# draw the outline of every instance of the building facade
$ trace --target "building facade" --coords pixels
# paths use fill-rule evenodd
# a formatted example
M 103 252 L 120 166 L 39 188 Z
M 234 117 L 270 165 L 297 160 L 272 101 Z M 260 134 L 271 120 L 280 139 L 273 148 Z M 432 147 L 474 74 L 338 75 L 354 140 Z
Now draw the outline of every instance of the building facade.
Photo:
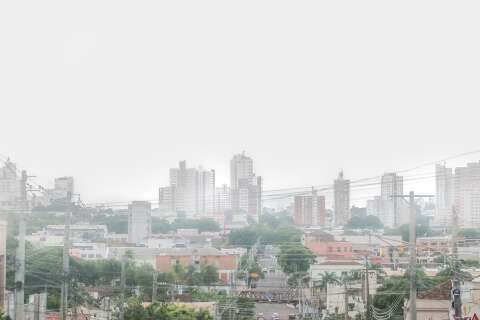
M 396 227 L 406 223 L 408 223 L 409 216 L 402 199 L 397 196 L 403 195 L 403 177 L 398 175 L 395 173 L 385 173 L 381 178 L 380 212 L 379 217 L 384 225 L 390 227 Z
M 255 176 L 253 169 L 253 159 L 243 153 L 235 155 L 231 160 L 230 165 L 231 191 L 232 207 L 233 210 L 239 213 L 241 212 L 246 213 L 251 217 L 257 220 L 261 214 L 262 208 L 262 178 L 259 176 Z
M 343 226 L 349 221 L 350 217 L 350 180 L 344 179 L 343 171 L 341 171 L 338 176 L 338 177 L 334 182 L 334 222 L 336 226 Z
M 216 199 L 215 203 L 216 207 L 216 212 L 218 213 L 222 213 L 228 210 L 231 210 L 232 208 L 231 188 L 227 185 L 226 186 L 225 184 L 220 187 L 216 188 Z
M 147 240 L 151 234 L 151 206 L 150 202 L 142 201 L 133 201 L 128 207 L 128 242 L 135 244 L 145 244 Z
M 445 226 L 449 225 L 452 221 L 452 212 L 454 201 L 454 179 L 453 172 L 452 168 L 448 168 L 443 164 L 437 164 L 435 168 L 436 186 L 436 194 L 435 215 L 434 222 L 436 225 Z
M 15 164 L 8 159 L 7 160 L 2 168 L 0 168 L 0 209 L 13 209 L 18 208 L 18 202 L 22 195 L 22 188 L 24 181 L 22 180 L 22 176 L 18 174 L 17 168 Z
M 162 211 L 179 212 L 183 212 L 190 216 L 209 214 L 215 211 L 215 170 L 208 170 L 192 168 L 187 168 L 186 161 L 181 161 L 178 168 L 170 168 L 170 185 L 159 189 L 159 207 Z
M 325 224 L 326 209 L 325 206 L 325 196 L 318 196 L 316 191 L 313 190 L 311 195 L 303 195 L 294 197 L 294 223 L 299 226 L 324 226 Z

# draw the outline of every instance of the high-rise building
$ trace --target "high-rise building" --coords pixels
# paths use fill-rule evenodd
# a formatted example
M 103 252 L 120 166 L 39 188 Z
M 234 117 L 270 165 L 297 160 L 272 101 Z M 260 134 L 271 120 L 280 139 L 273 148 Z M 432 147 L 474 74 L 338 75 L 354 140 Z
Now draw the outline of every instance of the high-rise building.
M 261 215 L 262 207 L 262 178 L 259 176 L 255 176 L 253 169 L 253 160 L 243 153 L 241 154 L 234 155 L 230 162 L 231 189 L 232 205 L 232 209 L 238 213 L 245 213 L 256 220 Z
M 454 207 L 458 215 L 458 219 L 460 226 L 467 227 L 480 227 L 480 162 L 475 163 L 468 163 L 466 167 L 458 167 L 455 169 L 454 184 Z
M 74 194 L 74 178 L 70 176 L 65 176 L 67 177 L 63 177 L 55 178 L 54 183 L 54 188 L 49 190 L 48 189 L 49 198 L 50 201 L 54 201 L 64 199 L 66 199 L 68 194 Z
M 151 234 L 151 206 L 150 202 L 144 201 L 133 201 L 128 207 L 128 242 L 136 244 L 145 244 L 147 240 Z
M 452 212 L 454 201 L 454 179 L 453 172 L 452 168 L 448 168 L 443 164 L 437 164 L 435 168 L 436 182 L 436 194 L 435 201 L 436 199 L 435 210 L 436 210 L 434 222 L 436 225 L 445 226 L 449 225 L 452 221 Z
M 0 221 L 0 309 L 5 310 L 5 297 L 6 277 L 6 252 L 7 230 L 7 221 Z
M 384 225 L 390 227 L 396 227 L 403 224 L 408 223 L 409 216 L 408 215 L 408 211 L 405 210 L 405 206 L 403 200 L 397 196 L 399 195 L 403 195 L 403 177 L 398 175 L 395 173 L 385 173 L 381 178 L 380 212 L 379 217 Z
M 8 158 L 3 167 L 0 168 L 0 209 L 10 209 L 14 208 L 18 205 L 18 201 L 22 194 L 22 180 L 21 176 L 17 172 L 17 167 Z
M 190 216 L 207 214 L 215 211 L 215 170 L 208 170 L 192 168 L 187 168 L 185 161 L 181 161 L 178 168 L 174 168 L 170 169 L 170 185 L 159 189 L 159 208 L 164 211 L 183 212 Z
M 325 206 L 325 196 L 318 196 L 316 191 L 314 189 L 311 195 L 300 195 L 294 197 L 294 223 L 299 226 L 324 226 L 325 224 L 326 209 Z
M 350 180 L 344 179 L 343 172 L 342 170 L 338 176 L 338 177 L 334 182 L 334 222 L 336 226 L 343 226 L 349 221 L 350 217 Z
M 215 200 L 216 207 L 216 211 L 217 213 L 221 213 L 231 209 L 232 207 L 231 190 L 229 186 L 225 184 L 220 187 L 216 188 L 216 202 Z

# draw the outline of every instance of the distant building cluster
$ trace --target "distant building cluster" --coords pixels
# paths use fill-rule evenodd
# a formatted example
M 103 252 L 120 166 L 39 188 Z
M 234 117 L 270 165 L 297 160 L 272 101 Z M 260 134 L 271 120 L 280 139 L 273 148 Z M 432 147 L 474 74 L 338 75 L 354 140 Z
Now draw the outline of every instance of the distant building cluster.
M 262 178 L 254 173 L 253 159 L 242 153 L 233 156 L 230 162 L 230 185 L 216 186 L 215 170 L 206 170 L 202 168 L 188 168 L 185 160 L 180 162 L 178 168 L 171 168 L 169 174 L 169 186 L 159 188 L 159 212 L 164 214 L 175 213 L 182 213 L 188 217 L 210 217 L 215 218 L 219 216 L 224 217 L 226 213 L 231 213 L 230 221 L 222 221 L 226 223 L 234 223 L 240 221 L 246 222 L 250 219 L 257 221 L 262 211 Z
M 443 164 L 436 165 L 435 173 L 436 179 L 436 213 L 434 222 L 438 225 L 446 226 L 453 223 L 455 214 L 457 222 L 460 227 L 472 228 L 476 228 L 480 227 L 480 162 L 468 163 L 465 167 L 448 168 Z

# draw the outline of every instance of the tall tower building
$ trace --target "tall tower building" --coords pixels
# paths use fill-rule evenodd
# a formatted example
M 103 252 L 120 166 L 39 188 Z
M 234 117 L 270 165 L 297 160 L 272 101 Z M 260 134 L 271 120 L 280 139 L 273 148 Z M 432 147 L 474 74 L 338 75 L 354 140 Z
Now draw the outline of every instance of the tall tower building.
M 398 175 L 395 173 L 385 173 L 381 179 L 381 193 L 380 197 L 381 201 L 380 219 L 385 226 L 395 227 L 408 222 L 409 217 L 407 212 L 403 210 L 404 206 L 402 200 L 398 197 L 393 197 L 396 195 L 403 195 L 403 177 Z
M 253 171 L 253 160 L 243 153 L 241 154 L 234 155 L 230 162 L 231 189 L 232 205 L 233 210 L 239 213 L 246 213 L 253 218 L 256 219 L 261 215 L 262 207 L 262 179 L 260 176 L 256 177 Z
M 190 216 L 213 213 L 215 209 L 215 170 L 208 170 L 192 168 L 187 168 L 185 161 L 179 161 L 179 167 L 170 169 L 170 187 L 159 188 L 159 207 L 163 210 L 177 212 L 181 211 Z
M 336 226 L 343 226 L 349 221 L 350 217 L 350 180 L 346 180 L 343 175 L 343 171 L 341 171 L 338 176 L 338 177 L 334 182 L 334 220 Z
M 312 195 L 307 195 L 295 196 L 294 201 L 294 221 L 295 225 L 302 226 L 325 226 L 325 217 L 326 213 L 325 202 L 325 196 L 318 196 L 316 191 L 312 189 Z
M 216 208 L 216 212 L 219 213 L 226 212 L 224 211 L 232 209 L 231 189 L 228 185 L 225 184 L 220 187 L 216 188 L 216 202 L 215 200 Z
M 145 244 L 147 239 L 151 236 L 151 206 L 150 202 L 144 201 L 133 201 L 128 207 L 128 242 L 136 244 Z
M 460 226 L 467 227 L 480 227 L 480 162 L 475 163 L 468 163 L 466 167 L 458 167 L 455 169 L 454 184 L 454 203 L 459 219 Z
M 436 202 L 435 209 L 436 209 L 434 221 L 436 225 L 445 226 L 449 225 L 452 221 L 452 212 L 454 201 L 454 179 L 453 172 L 452 168 L 448 168 L 443 164 L 437 164 L 435 168 L 436 184 L 436 196 L 435 198 Z
M 17 173 L 17 168 L 15 164 L 9 160 L 8 158 L 3 167 L 0 168 L 0 209 L 8 209 L 15 208 L 19 199 L 21 195 L 22 185 L 21 177 Z

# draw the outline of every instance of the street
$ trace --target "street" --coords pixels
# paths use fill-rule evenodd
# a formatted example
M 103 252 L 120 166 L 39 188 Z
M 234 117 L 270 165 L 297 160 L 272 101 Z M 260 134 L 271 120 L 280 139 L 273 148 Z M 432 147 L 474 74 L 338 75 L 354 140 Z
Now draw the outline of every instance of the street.
M 272 314 L 274 313 L 278 313 L 280 320 L 287 320 L 289 314 L 296 314 L 296 310 L 293 306 L 293 305 L 284 304 L 268 303 L 256 303 L 255 311 L 257 316 L 259 313 L 263 313 L 263 316 L 265 320 L 271 320 L 272 318 Z

